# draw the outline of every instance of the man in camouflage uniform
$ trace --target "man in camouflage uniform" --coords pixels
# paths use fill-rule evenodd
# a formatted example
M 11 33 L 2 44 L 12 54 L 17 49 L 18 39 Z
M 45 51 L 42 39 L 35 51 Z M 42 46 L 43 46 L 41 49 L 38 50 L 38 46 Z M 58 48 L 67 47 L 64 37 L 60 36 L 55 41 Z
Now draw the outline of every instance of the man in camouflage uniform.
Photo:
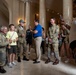
M 29 61 L 30 60 L 26 58 L 26 42 L 25 38 L 26 32 L 24 28 L 24 25 L 25 23 L 22 19 L 18 22 L 20 23 L 17 27 L 18 39 L 18 62 L 21 62 L 21 53 L 22 51 L 21 50 L 23 49 L 23 60 Z
M 3 26 L 0 28 L 0 73 L 6 73 L 6 70 L 3 68 L 5 64 L 6 60 L 6 46 L 8 43 L 6 39 L 5 35 L 7 31 L 7 27 Z
M 53 65 L 55 65 L 59 63 L 59 50 L 58 50 L 58 34 L 59 34 L 59 26 L 58 26 L 55 24 L 55 18 L 52 18 L 50 19 L 51 26 L 49 27 L 49 31 L 48 31 L 48 38 L 50 39 L 48 41 L 49 41 L 49 48 L 50 48 L 50 53 L 52 51 L 54 52 L 54 56 L 55 56 L 55 61 L 53 62 Z M 49 54 L 50 54 L 48 50 L 48 60 L 45 63 L 49 63 L 50 62 L 50 57 Z M 52 46 L 50 47 L 50 46 Z M 51 48 L 51 47 L 53 47 Z M 52 50 L 51 50 L 52 49 Z

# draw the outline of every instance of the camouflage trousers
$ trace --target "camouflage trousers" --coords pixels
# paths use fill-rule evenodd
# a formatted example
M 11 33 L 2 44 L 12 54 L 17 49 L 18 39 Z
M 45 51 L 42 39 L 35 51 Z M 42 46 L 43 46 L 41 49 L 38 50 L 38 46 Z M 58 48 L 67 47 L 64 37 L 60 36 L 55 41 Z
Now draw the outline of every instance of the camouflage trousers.
M 0 66 L 4 66 L 6 61 L 6 48 L 0 48 Z
M 17 50 L 17 55 L 21 57 L 22 55 L 25 56 L 26 56 L 27 49 L 26 44 L 27 43 L 22 43 L 18 42 L 18 43 L 17 47 L 18 45 Z
M 48 58 L 52 57 L 51 56 L 51 53 L 54 52 L 54 54 L 55 58 L 60 60 L 59 52 L 58 45 L 60 44 L 56 43 L 53 43 L 55 44 L 49 44 L 48 49 Z

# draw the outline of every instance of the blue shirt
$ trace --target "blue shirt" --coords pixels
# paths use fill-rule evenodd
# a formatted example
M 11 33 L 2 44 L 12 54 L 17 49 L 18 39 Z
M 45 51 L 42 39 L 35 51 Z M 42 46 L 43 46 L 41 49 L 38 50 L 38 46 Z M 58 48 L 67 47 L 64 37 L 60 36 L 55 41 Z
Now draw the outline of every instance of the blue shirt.
M 34 38 L 38 37 L 42 37 L 42 27 L 39 23 L 36 27 L 35 25 L 34 31 L 35 30 L 39 31 L 35 34 L 33 34 Z

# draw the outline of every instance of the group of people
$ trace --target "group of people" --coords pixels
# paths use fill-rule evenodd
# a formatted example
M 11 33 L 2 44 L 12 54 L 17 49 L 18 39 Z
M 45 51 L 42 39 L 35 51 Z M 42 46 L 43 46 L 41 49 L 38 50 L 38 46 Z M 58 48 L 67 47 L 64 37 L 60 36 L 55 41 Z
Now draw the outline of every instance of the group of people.
M 55 61 L 53 64 L 58 64 L 60 59 L 61 59 L 61 57 L 66 57 L 66 59 L 65 62 L 68 62 L 69 61 L 69 57 L 71 56 L 69 54 L 70 54 L 70 51 L 69 51 L 69 34 L 70 34 L 70 26 L 69 25 L 67 25 L 68 27 L 66 27 L 66 23 L 64 22 L 64 20 L 61 21 L 61 25 L 60 26 L 56 25 L 56 23 L 55 23 L 55 18 L 54 18 L 50 20 L 51 26 L 49 27 L 48 35 L 50 39 L 49 39 L 49 47 L 48 47 L 48 58 L 47 61 L 45 63 L 47 63 L 50 62 L 51 60 L 50 60 L 50 56 L 49 55 L 50 55 L 50 51 L 51 51 L 51 53 L 53 53 L 54 56 L 55 56 L 56 59 Z M 51 50 L 50 50 L 51 49 Z
M 9 25 L 9 29 L 8 30 L 6 26 L 2 26 L 0 29 L 0 73 L 6 73 L 6 69 L 5 71 L 4 66 L 7 60 L 8 64 L 8 65 L 11 69 L 13 66 L 14 65 L 16 65 L 15 58 L 16 60 L 16 53 L 17 55 L 17 61 L 20 62 L 21 62 L 21 57 L 24 59 L 22 60 L 29 61 L 28 57 L 27 59 L 27 44 L 29 44 L 29 55 L 30 53 L 30 52 L 32 44 L 32 39 L 34 38 L 35 45 L 36 59 L 33 59 L 34 62 L 32 63 L 36 64 L 40 63 L 41 59 L 41 46 L 43 51 L 42 52 L 44 55 L 45 53 L 45 45 L 46 35 L 44 31 L 44 28 L 40 25 L 38 20 L 35 20 L 34 23 L 35 25 L 33 29 L 32 30 L 30 25 L 28 30 L 25 30 L 24 26 L 25 22 L 22 20 L 20 20 L 19 23 L 19 25 L 15 27 L 15 26 L 16 25 L 12 24 Z M 50 62 L 51 62 L 51 53 L 54 53 L 55 61 L 53 61 L 53 65 L 57 65 L 59 62 L 60 58 L 59 53 L 59 48 L 60 50 L 62 45 L 59 46 L 59 45 L 61 42 L 59 44 L 59 39 L 60 41 L 62 37 L 62 42 L 66 43 L 67 45 L 68 41 L 68 37 L 67 37 L 69 34 L 69 30 L 64 24 L 61 26 L 61 30 L 60 28 L 56 23 L 55 17 L 54 19 L 53 16 L 50 20 L 50 26 L 47 32 L 47 37 L 48 45 L 47 43 L 48 51 L 47 49 L 48 55 L 47 54 L 48 58 L 45 62 L 46 64 Z

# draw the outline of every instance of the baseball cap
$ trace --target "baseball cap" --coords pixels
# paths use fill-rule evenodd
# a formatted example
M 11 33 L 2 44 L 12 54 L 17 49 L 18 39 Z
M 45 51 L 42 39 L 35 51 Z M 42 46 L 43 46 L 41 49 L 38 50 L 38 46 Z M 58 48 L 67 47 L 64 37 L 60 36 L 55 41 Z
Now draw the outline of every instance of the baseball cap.
M 21 23 L 25 23 L 25 21 L 21 19 L 18 21 Z

